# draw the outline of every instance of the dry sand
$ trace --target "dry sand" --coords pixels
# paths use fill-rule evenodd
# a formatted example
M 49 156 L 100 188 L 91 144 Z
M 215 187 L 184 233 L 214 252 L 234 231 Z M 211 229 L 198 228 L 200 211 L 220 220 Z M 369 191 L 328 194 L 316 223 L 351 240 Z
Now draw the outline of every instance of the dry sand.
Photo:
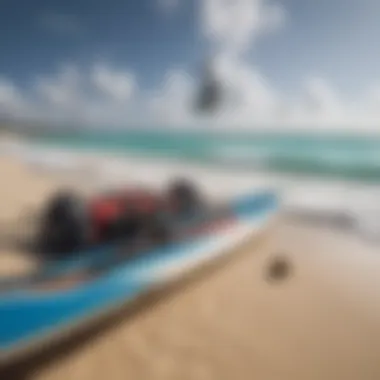
M 81 341 L 62 355 L 43 360 L 39 364 L 26 366 L 28 377 L 35 380 L 99 379 L 126 380 L 215 379 L 304 380 L 308 379 L 355 380 L 380 379 L 380 256 L 375 248 L 366 247 L 353 237 L 326 229 L 297 225 L 285 220 L 260 241 L 254 240 L 234 255 L 231 261 L 177 289 L 145 307 L 130 318 L 121 318 L 89 339 Z M 25 207 L 38 205 L 42 198 L 58 185 L 57 180 L 33 175 L 20 165 L 10 160 L 1 158 L 2 185 L 0 189 L 1 213 L 3 218 L 14 219 Z M 32 264 L 17 252 L 4 248 L 0 256 L 0 269 L 3 274 L 30 269 Z M 267 281 L 268 265 L 278 252 L 285 254 L 292 267 L 291 275 L 278 281 Z

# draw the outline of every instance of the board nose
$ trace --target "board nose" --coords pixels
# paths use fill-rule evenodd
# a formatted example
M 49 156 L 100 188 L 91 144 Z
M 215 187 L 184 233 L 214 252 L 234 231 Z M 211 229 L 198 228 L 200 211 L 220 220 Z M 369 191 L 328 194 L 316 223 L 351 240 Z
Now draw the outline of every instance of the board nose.
M 279 206 L 280 202 L 279 200 L 279 196 L 277 192 L 273 190 L 265 191 L 258 194 L 251 194 L 242 196 L 237 200 L 233 206 L 234 211 L 239 214 L 251 213 L 253 211 L 258 211 L 267 209 L 271 209 Z

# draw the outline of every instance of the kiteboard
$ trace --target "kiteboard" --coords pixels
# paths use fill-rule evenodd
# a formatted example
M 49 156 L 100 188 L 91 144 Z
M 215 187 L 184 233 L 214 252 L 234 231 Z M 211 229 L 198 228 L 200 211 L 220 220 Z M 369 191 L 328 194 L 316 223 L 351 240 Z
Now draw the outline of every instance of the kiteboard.
M 139 252 L 128 253 L 128 247 L 118 244 L 97 248 L 96 250 L 79 253 L 76 257 L 46 267 L 38 274 L 22 279 L 15 280 L 11 283 L 0 283 L 0 341 L 2 356 L 6 359 L 28 352 L 31 348 L 60 337 L 63 333 L 76 328 L 125 304 L 131 302 L 146 292 L 179 279 L 192 270 L 227 254 L 239 244 L 264 229 L 275 217 L 279 208 L 279 201 L 276 193 L 269 191 L 261 191 L 234 199 L 228 203 L 222 212 L 208 220 L 204 218 L 195 227 L 191 226 L 192 232 L 172 243 L 159 247 L 141 248 Z

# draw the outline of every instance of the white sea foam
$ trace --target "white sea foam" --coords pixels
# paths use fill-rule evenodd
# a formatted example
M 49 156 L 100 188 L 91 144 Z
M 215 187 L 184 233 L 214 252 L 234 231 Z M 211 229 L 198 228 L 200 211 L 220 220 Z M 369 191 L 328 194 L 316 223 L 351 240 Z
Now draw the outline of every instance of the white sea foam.
M 199 165 L 180 163 L 167 160 L 161 160 L 129 156 L 59 149 L 34 146 L 30 144 L 13 143 L 1 145 L 0 153 L 11 155 L 21 160 L 33 168 L 57 173 L 70 174 L 99 189 L 133 182 L 160 188 L 170 179 L 174 177 L 183 176 L 200 183 L 207 193 L 216 198 L 225 198 L 245 193 L 254 189 L 272 188 L 277 190 L 281 193 L 285 211 L 300 211 L 318 214 L 337 214 L 350 215 L 355 219 L 359 229 L 380 231 L 380 186 L 369 186 L 358 183 L 354 184 L 341 181 L 322 181 L 318 179 L 307 180 L 294 177 L 256 173 L 252 170 L 236 170 L 221 168 L 211 168 Z

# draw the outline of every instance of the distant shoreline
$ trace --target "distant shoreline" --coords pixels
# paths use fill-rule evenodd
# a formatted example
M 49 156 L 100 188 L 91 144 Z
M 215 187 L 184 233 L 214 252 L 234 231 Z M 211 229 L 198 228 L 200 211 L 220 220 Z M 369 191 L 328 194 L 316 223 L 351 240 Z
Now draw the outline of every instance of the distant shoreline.
M 312 139 L 316 141 L 325 140 L 351 140 L 353 139 L 362 141 L 371 140 L 377 140 L 380 144 L 380 123 L 379 129 L 373 130 L 357 130 L 340 128 L 339 131 L 335 129 L 326 129 L 314 127 L 293 128 L 286 128 L 280 127 L 276 128 L 253 126 L 252 129 L 236 127 L 215 129 L 207 126 L 180 127 L 160 126 L 152 127 L 139 125 L 135 126 L 121 126 L 117 127 L 105 126 L 104 127 L 67 124 L 54 125 L 29 121 L 17 122 L 11 122 L 0 122 L 0 132 L 4 129 L 8 131 L 20 133 L 27 136 L 50 135 L 58 135 L 62 136 L 71 135 L 79 135 L 95 133 L 116 135 L 121 133 L 172 133 L 176 135 L 180 135 L 199 134 L 209 136 L 222 136 L 224 137 L 235 136 L 251 138 L 271 138 L 308 139 Z

